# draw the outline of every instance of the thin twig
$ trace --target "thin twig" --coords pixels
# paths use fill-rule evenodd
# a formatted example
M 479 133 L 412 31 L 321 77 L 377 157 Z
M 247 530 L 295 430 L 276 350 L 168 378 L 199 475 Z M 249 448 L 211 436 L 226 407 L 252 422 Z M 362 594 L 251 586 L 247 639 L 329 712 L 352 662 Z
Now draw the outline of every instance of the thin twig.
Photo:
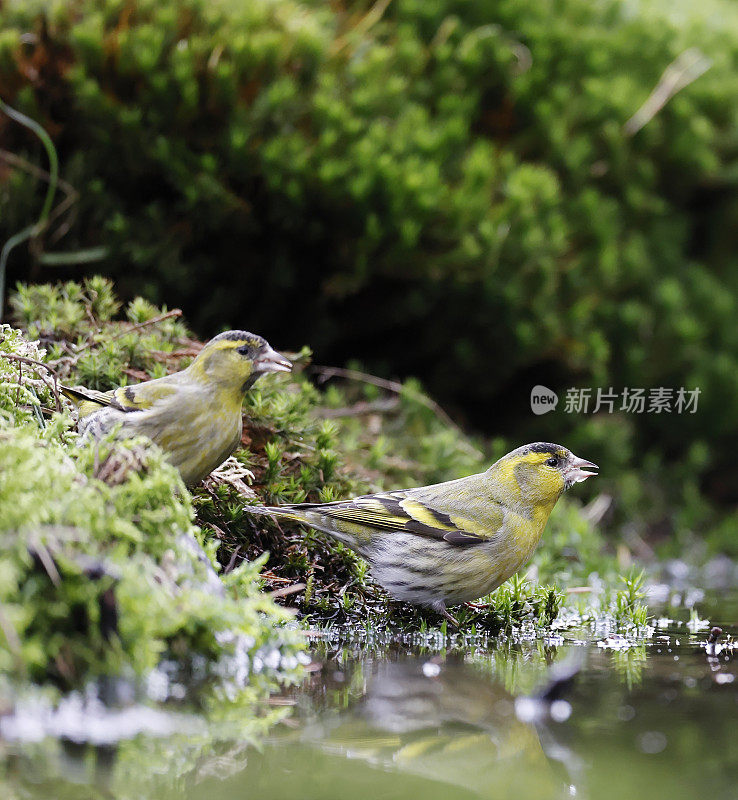
M 34 541 L 31 546 L 34 554 L 37 555 L 52 582 L 57 588 L 61 586 L 61 578 L 53 558 L 44 544 L 38 541 Z
M 644 103 L 624 125 L 625 135 L 632 136 L 645 126 L 666 104 L 674 95 L 694 81 L 707 71 L 712 65 L 712 61 L 697 48 L 692 47 L 680 54 L 664 71 L 658 83 Z
M 50 230 L 53 223 L 70 209 L 74 208 L 74 204 L 79 200 L 79 192 L 69 183 L 62 178 L 57 177 L 58 188 L 67 196 L 50 211 L 43 230 Z M 33 164 L 15 153 L 0 149 L 0 158 L 11 166 L 48 183 L 52 180 L 52 176 L 44 169 Z M 67 218 L 66 222 L 58 227 L 49 237 L 50 242 L 57 242 L 66 235 L 76 214 L 72 211 Z M 32 246 L 37 247 L 38 238 L 34 238 Z
M 77 202 L 80 194 L 71 184 L 59 177 L 57 186 L 67 196 L 51 210 L 43 227 L 36 231 L 29 241 L 29 249 L 40 264 L 49 265 L 83 264 L 101 260 L 108 254 L 108 247 L 95 247 L 69 252 L 43 252 L 41 234 L 48 232 L 48 241 L 53 244 L 61 240 L 69 231 L 77 216 Z M 0 148 L 0 159 L 11 166 L 47 183 L 53 179 L 50 173 L 11 151 Z M 59 225 L 52 232 L 52 226 L 59 221 Z M 66 218 L 61 220 L 66 213 Z
M 134 324 L 125 330 L 110 338 L 113 340 L 133 331 L 141 329 L 145 327 L 165 320 L 169 318 L 178 317 L 182 316 L 183 313 L 181 309 L 172 309 L 172 310 L 156 316 L 142 322 Z
M 40 375 L 39 376 L 50 389 L 55 399 L 57 407 L 57 411 L 62 412 L 62 405 L 58 389 L 58 379 L 54 370 L 48 365 L 40 361 L 23 356 L 15 355 L 17 354 L 0 353 L 0 356 L 9 360 L 42 367 L 48 371 L 53 376 L 53 384 L 47 383 L 47 379 Z
M 339 377 L 364 382 L 387 390 L 400 395 L 403 390 L 403 383 L 386 379 L 356 370 L 334 367 L 320 366 L 316 365 L 310 369 L 321 377 L 318 382 L 322 383 L 333 377 Z M 457 431 L 462 432 L 460 427 L 456 424 L 440 405 L 424 394 L 417 394 L 417 400 L 430 409 L 445 423 Z
M 387 413 L 396 409 L 399 404 L 399 398 L 395 397 L 391 397 L 369 402 L 367 401 L 360 401 L 351 406 L 337 409 L 325 408 L 319 409 L 319 415 L 323 418 L 333 418 L 363 416 L 369 414 L 376 414 Z
M 306 583 L 298 583 L 291 586 L 281 588 L 270 592 L 270 598 L 279 598 L 291 595 L 300 592 L 306 588 Z
M 392 0 L 377 0 L 369 11 L 360 19 L 358 23 L 345 34 L 336 39 L 331 49 L 332 54 L 337 54 L 348 44 L 348 34 L 363 35 L 380 20 L 389 6 Z
M 233 552 L 229 561 L 229 562 L 223 571 L 224 575 L 228 574 L 234 569 L 239 551 L 240 551 L 242 546 L 238 545 Z
M 268 583 L 287 583 L 291 582 L 292 578 L 288 578 L 275 575 L 272 572 L 269 571 L 261 573 L 261 577 Z
M 58 156 L 53 143 L 49 135 L 39 123 L 13 108 L 0 99 L 0 110 L 16 122 L 31 130 L 41 141 L 46 151 L 49 162 L 49 177 L 46 195 L 43 206 L 37 221 L 33 224 L 26 227 L 7 240 L 0 251 L 0 318 L 2 318 L 5 294 L 5 275 L 7 262 L 10 254 L 13 249 L 27 239 L 39 236 L 47 227 L 49 215 L 58 184 Z
M 174 309 L 165 313 L 155 316 L 148 320 L 139 323 L 133 324 L 120 331 L 116 334 L 110 337 L 105 339 L 105 343 L 115 340 L 134 331 L 157 323 L 172 317 L 180 317 L 183 313 L 181 309 Z M 93 340 L 77 349 L 75 356 L 78 356 L 81 352 L 103 343 Z
M 393 381 L 356 370 L 334 367 L 315 365 L 310 370 L 316 372 L 321 376 L 319 382 L 322 383 L 333 377 L 340 377 L 363 382 L 400 394 L 403 387 L 400 382 Z
M 50 213 L 43 230 L 50 229 L 52 224 L 79 200 L 79 193 L 72 184 L 57 176 L 57 184 L 66 196 Z M 48 183 L 53 179 L 51 174 L 22 157 L 10 151 L 0 148 L 0 158 L 11 166 Z M 57 242 L 66 235 L 68 231 L 75 214 L 70 214 L 66 223 L 62 225 L 49 237 L 52 242 Z M 35 237 L 34 243 L 39 240 Z M 44 232 L 40 229 L 39 233 Z
M 48 183 L 52 177 L 49 172 L 18 155 L 10 151 L 0 148 L 0 159 L 4 161 L 12 166 L 25 172 Z M 79 192 L 69 183 L 60 177 L 57 178 L 58 186 L 66 195 L 71 196 L 76 200 L 79 196 Z

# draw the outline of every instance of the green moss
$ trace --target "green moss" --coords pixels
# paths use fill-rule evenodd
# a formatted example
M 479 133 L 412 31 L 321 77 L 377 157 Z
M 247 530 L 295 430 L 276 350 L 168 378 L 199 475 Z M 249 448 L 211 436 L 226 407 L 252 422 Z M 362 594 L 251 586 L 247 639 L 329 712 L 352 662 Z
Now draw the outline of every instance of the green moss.
M 644 571 L 631 570 L 630 574 L 621 577 L 623 587 L 616 592 L 613 604 L 614 617 L 620 625 L 628 625 L 638 628 L 646 627 L 648 620 L 648 608 L 643 602 L 645 595 L 644 589 L 645 581 Z

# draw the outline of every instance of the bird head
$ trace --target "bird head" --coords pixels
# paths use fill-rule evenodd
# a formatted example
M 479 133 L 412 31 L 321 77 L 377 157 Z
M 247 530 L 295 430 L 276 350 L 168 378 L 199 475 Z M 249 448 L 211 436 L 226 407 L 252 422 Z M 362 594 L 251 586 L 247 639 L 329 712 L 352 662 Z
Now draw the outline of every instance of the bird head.
M 270 372 L 291 371 L 292 365 L 290 361 L 279 353 L 273 350 L 263 337 L 245 331 L 231 330 L 220 334 L 212 339 L 205 345 L 189 368 L 196 376 L 243 393 L 263 374 Z
M 524 503 L 550 510 L 563 492 L 575 484 L 597 474 L 597 465 L 576 456 L 568 449 L 560 445 L 549 443 L 537 442 L 520 447 L 504 456 L 490 468 L 489 472 L 503 482 L 507 488 Z

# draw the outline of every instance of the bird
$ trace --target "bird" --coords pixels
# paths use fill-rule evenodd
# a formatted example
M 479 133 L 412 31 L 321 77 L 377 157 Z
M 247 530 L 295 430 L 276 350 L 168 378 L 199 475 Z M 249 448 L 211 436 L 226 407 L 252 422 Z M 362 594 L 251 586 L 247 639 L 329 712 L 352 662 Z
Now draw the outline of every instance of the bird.
M 272 372 L 290 372 L 292 363 L 271 347 L 263 337 L 241 330 L 231 330 L 222 333 L 207 342 L 192 363 L 185 370 L 135 385 L 123 386 L 104 393 L 80 387 L 60 386 L 61 392 L 78 406 L 78 430 L 83 438 L 101 439 L 118 427 L 117 437 L 128 438 L 145 435 L 160 447 L 188 485 L 195 485 L 226 460 L 240 443 L 242 432 L 242 402 L 245 394 L 261 375 Z
M 557 500 L 569 487 L 598 473 L 598 465 L 578 457 L 561 445 L 544 442 L 523 445 L 503 456 L 483 473 L 423 487 L 372 494 L 326 503 L 306 503 L 278 506 L 244 506 L 247 512 L 301 523 L 326 533 L 358 553 L 369 563 L 373 577 L 396 600 L 431 608 L 458 628 L 458 623 L 446 607 L 473 601 L 493 591 L 522 567 L 533 554 Z

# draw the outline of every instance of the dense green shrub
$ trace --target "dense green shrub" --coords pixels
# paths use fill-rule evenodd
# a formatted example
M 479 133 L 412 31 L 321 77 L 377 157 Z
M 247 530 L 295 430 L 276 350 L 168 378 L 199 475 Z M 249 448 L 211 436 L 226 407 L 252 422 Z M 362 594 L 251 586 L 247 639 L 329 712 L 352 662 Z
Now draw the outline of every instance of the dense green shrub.
M 712 479 L 738 443 L 735 417 L 724 412 L 738 392 L 735 274 L 729 269 L 738 227 L 734 200 L 738 40 L 738 18 L 728 2 L 715 0 L 702 12 L 655 2 L 568 0 L 398 0 L 392 4 L 295 2 L 108 0 L 7 3 L 0 12 L 0 95 L 44 125 L 58 148 L 64 178 L 79 192 L 72 229 L 57 242 L 58 221 L 30 252 L 11 255 L 13 275 L 37 273 L 61 250 L 76 273 L 90 248 L 104 246 L 107 255 L 96 267 L 116 276 L 126 296 L 142 290 L 151 300 L 182 305 L 203 335 L 225 325 L 253 327 L 280 345 L 310 341 L 321 361 L 358 357 L 378 371 L 420 375 L 434 395 L 461 408 L 489 433 L 506 432 L 516 440 L 561 438 L 608 465 L 611 477 L 634 465 L 674 502 L 705 482 L 711 495 L 730 500 L 738 490 L 735 478 Z M 529 388 L 539 381 L 563 391 L 568 385 L 701 387 L 700 413 L 693 416 L 583 419 L 558 413 L 533 421 L 526 409 Z M 672 62 L 690 46 L 700 46 L 713 65 L 632 135 L 625 126 Z M 5 238 L 37 216 L 44 184 L 14 165 L 0 175 L 0 230 Z M 42 150 L 19 125 L 2 122 L 5 146 L 39 164 Z M 633 482 L 616 493 L 635 497 L 624 509 L 660 520 L 666 507 Z

